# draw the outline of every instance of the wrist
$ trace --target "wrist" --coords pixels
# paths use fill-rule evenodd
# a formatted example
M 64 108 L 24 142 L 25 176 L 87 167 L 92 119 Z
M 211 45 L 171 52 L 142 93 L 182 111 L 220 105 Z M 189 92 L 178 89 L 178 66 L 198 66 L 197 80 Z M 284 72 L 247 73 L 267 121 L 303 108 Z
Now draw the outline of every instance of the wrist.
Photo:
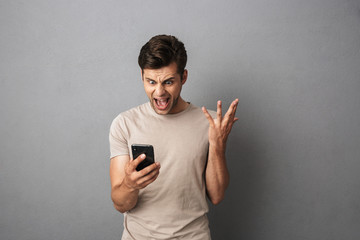
M 214 144 L 210 143 L 209 146 L 209 152 L 216 154 L 218 156 L 225 156 L 226 143 L 225 145 L 225 143 L 221 144 Z
M 139 190 L 133 187 L 127 182 L 126 178 L 125 177 L 122 185 L 123 192 L 124 191 L 128 192 L 130 193 L 138 191 Z

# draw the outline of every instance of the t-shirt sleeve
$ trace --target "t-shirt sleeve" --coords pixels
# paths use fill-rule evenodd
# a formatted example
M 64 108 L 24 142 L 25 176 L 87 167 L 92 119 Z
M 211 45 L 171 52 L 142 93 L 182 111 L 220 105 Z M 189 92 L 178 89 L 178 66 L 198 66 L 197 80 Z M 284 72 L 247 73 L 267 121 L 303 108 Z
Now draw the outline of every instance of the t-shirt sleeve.
M 116 156 L 125 155 L 129 155 L 128 143 L 127 138 L 128 138 L 126 133 L 127 132 L 123 130 L 126 129 L 124 120 L 120 114 L 118 117 L 114 119 L 111 125 L 110 130 L 109 136 L 110 150 L 110 158 L 112 158 Z

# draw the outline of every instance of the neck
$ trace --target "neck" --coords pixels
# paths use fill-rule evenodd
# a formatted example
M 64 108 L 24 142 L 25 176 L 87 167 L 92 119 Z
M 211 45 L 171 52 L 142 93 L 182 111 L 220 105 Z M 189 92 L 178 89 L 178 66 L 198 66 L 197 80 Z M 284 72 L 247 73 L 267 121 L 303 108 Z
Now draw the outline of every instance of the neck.
M 179 98 L 177 102 L 176 107 L 177 108 L 173 109 L 174 111 L 170 112 L 173 114 L 178 113 L 183 111 L 188 107 L 189 103 L 185 101 L 180 97 Z

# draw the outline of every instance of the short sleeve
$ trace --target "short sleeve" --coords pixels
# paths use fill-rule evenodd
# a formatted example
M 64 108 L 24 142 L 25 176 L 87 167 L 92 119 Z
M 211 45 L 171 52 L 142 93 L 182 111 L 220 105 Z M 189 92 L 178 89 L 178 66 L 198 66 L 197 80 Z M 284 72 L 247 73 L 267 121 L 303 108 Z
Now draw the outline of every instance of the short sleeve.
M 124 120 L 120 114 L 119 116 L 114 119 L 111 125 L 110 130 L 109 136 L 110 150 L 110 158 L 112 158 L 116 156 L 125 155 L 129 155 L 128 143 L 127 138 L 128 138 L 128 134 L 126 134 L 126 128 Z

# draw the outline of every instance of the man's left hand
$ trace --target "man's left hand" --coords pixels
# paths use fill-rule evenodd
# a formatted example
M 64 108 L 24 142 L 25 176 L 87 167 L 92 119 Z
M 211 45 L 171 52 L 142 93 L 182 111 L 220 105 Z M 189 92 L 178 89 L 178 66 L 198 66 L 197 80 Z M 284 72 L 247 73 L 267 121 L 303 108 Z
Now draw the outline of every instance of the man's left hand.
M 235 99 L 231 104 L 229 108 L 224 116 L 222 116 L 222 102 L 219 100 L 217 103 L 217 116 L 214 120 L 205 107 L 202 107 L 202 110 L 209 122 L 209 142 L 211 146 L 215 147 L 219 150 L 225 151 L 226 143 L 229 134 L 230 134 L 233 124 L 239 119 L 235 117 L 236 110 L 239 100 Z

